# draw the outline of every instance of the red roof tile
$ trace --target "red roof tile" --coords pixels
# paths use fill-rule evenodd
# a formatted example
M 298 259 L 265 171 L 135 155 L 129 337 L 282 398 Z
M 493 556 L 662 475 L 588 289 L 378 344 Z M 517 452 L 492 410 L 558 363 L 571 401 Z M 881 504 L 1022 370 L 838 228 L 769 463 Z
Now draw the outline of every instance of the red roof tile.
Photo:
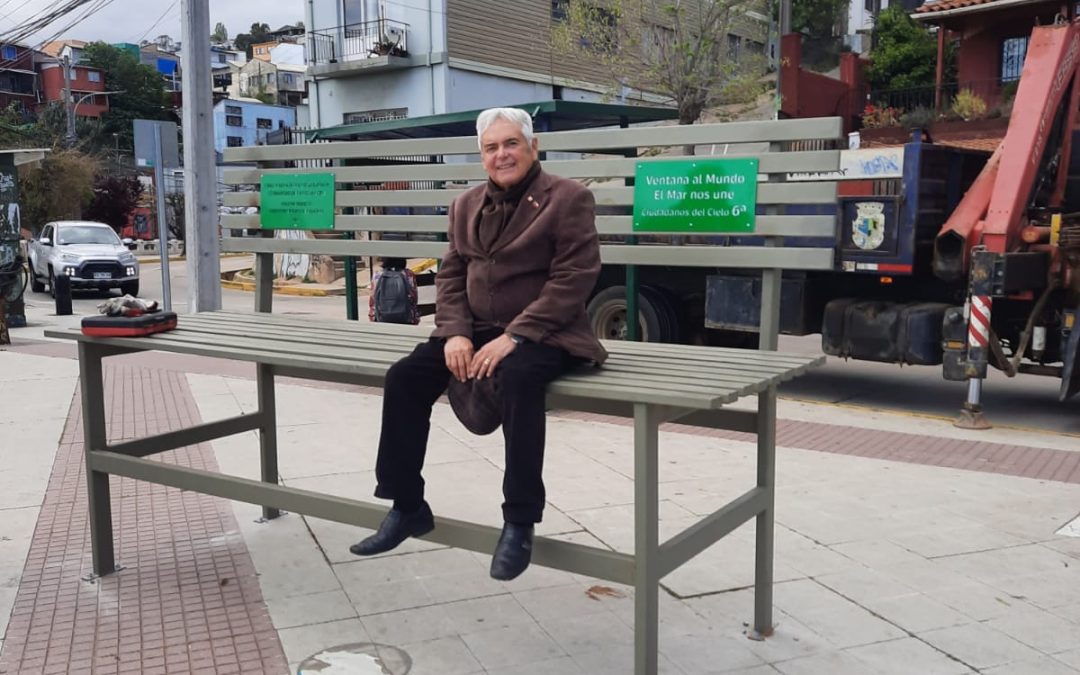
M 939 0 L 937 1 L 924 4 L 916 8 L 915 13 L 925 13 L 943 11 L 978 5 L 993 3 L 996 0 Z

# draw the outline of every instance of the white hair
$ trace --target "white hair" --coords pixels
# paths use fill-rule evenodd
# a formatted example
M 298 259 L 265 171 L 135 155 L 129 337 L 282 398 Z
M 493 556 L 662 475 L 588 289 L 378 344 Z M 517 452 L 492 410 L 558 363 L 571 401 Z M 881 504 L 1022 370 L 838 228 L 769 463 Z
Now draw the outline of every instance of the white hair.
M 483 135 L 496 120 L 503 119 L 518 125 L 526 142 L 531 144 L 534 138 L 532 118 L 526 111 L 518 108 L 509 108 L 503 107 L 486 109 L 479 114 L 476 125 L 478 145 L 482 146 L 481 140 Z

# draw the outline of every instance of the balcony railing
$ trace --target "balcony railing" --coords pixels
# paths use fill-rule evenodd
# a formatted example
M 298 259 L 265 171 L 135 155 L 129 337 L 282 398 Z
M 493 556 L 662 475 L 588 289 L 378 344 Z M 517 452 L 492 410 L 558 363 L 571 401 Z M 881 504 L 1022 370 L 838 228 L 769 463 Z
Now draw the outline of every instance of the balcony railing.
M 407 56 L 409 25 L 404 23 L 385 19 L 308 32 L 309 47 L 317 65 L 331 64 L 346 61 L 362 60 L 386 55 Z
M 1004 81 L 1000 79 L 943 83 L 939 89 L 933 85 L 913 88 L 871 91 L 867 98 L 867 103 L 878 107 L 889 107 L 908 112 L 918 109 L 924 109 L 942 114 L 949 113 L 958 92 L 962 90 L 970 91 L 986 102 L 988 114 L 1001 111 L 1015 96 L 1018 80 Z

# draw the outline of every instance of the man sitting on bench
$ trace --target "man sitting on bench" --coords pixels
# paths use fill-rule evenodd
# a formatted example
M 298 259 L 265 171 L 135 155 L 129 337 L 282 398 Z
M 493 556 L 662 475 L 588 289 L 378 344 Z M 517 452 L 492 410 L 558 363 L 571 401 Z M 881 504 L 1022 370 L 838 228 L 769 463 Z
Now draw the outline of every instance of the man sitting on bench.
M 431 338 L 390 368 L 385 380 L 381 435 L 376 466 L 376 497 L 393 500 L 393 506 L 376 533 L 349 548 L 356 555 L 373 555 L 393 549 L 410 536 L 420 536 L 434 529 L 432 510 L 424 499 L 423 465 L 433 404 L 447 389 L 451 378 L 472 385 L 477 397 L 493 383 L 505 439 L 504 524 L 491 564 L 491 577 L 507 581 L 520 575 L 530 563 L 534 524 L 541 521 L 545 500 L 542 470 L 545 441 L 545 390 L 547 383 L 586 361 L 601 364 L 607 354 L 592 332 L 584 309 L 601 267 L 592 193 L 579 183 L 542 172 L 530 116 L 520 109 L 496 108 L 481 112 L 476 125 L 483 166 L 490 179 L 457 197 L 449 209 L 449 246 L 436 280 L 436 327 Z

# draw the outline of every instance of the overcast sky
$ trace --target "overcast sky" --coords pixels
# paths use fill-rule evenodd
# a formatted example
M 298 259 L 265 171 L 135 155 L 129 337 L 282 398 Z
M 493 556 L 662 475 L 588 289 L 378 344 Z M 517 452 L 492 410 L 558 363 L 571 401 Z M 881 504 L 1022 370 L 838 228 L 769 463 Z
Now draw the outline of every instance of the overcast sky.
M 161 34 L 168 34 L 177 40 L 181 39 L 180 17 L 181 11 L 180 0 L 173 4 L 172 0 L 113 0 L 109 5 L 65 32 L 61 37 L 88 41 L 125 42 L 137 43 L 141 39 L 149 39 Z M 219 21 L 224 23 L 231 37 L 248 30 L 253 21 L 267 23 L 274 29 L 303 20 L 304 0 L 277 0 L 273 2 L 254 0 L 210 0 L 211 28 Z M 37 15 L 45 8 L 56 4 L 58 0 L 0 0 L 0 34 L 5 34 L 18 25 Z M 71 18 L 55 24 L 47 31 L 37 34 L 30 42 L 34 45 L 71 22 Z

